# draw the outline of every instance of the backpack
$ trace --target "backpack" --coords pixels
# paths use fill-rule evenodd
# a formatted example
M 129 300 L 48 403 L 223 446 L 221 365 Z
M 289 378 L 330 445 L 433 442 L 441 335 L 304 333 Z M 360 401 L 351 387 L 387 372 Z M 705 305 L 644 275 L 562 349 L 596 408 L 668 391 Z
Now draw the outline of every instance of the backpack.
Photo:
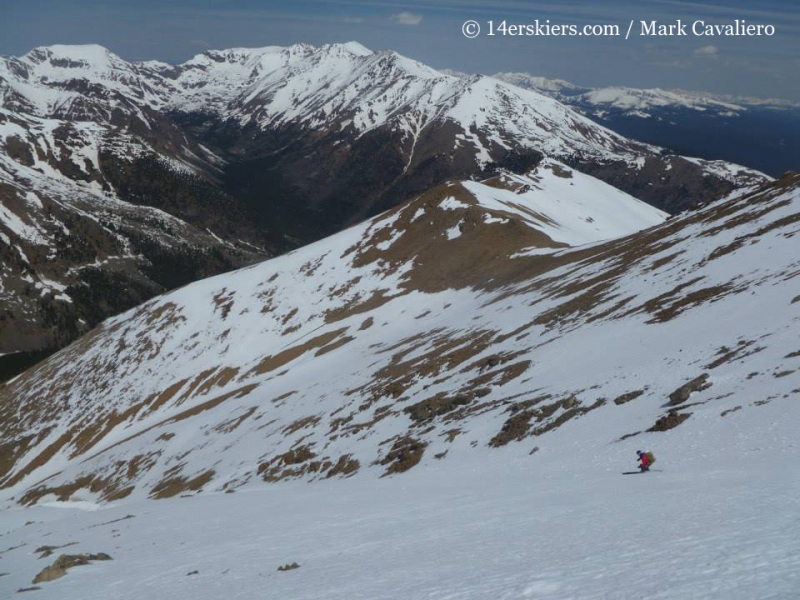
M 653 454 L 653 453 L 648 451 L 648 452 L 645 453 L 648 459 L 648 464 L 653 464 L 655 461 L 656 460 Z

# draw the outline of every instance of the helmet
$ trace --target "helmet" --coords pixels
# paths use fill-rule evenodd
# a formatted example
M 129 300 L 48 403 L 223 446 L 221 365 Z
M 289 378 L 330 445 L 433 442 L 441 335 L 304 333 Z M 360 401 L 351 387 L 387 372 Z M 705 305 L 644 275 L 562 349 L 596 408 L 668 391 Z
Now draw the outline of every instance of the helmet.
M 636 453 L 639 457 L 640 456 L 643 454 L 643 451 L 639 450 L 637 450 Z

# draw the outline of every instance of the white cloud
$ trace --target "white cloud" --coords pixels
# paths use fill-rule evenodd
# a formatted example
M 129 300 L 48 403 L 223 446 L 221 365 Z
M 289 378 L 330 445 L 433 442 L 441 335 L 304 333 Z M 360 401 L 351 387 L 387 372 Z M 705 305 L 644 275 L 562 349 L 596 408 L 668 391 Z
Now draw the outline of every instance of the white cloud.
M 719 50 L 716 46 L 710 45 L 705 46 L 695 50 L 694 53 L 696 56 L 709 57 L 717 57 L 719 54 Z
M 416 14 L 409 12 L 405 11 L 400 13 L 392 15 L 391 18 L 396 24 L 401 25 L 415 26 L 420 24 L 423 18 L 422 15 Z

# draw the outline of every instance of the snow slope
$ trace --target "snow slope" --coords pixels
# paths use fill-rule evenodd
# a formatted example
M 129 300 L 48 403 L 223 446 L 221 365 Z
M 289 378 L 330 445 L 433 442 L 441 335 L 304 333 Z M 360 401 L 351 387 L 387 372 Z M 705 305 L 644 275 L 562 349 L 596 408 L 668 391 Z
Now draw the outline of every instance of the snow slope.
M 670 430 L 699 412 L 751 414 L 766 403 L 786 404 L 798 394 L 796 274 L 797 184 L 796 175 L 620 239 L 570 248 L 546 232 L 578 232 L 574 227 L 561 228 L 546 194 L 532 189 L 528 206 L 500 205 L 494 190 L 506 184 L 494 179 L 481 188 L 449 183 L 362 225 L 279 258 L 231 274 L 197 282 L 115 318 L 0 391 L 7 457 L 1 481 L 5 496 L 27 504 L 89 490 L 105 499 L 175 496 L 189 490 L 228 490 L 266 481 L 398 473 L 442 457 L 469 455 L 523 441 L 526 447 L 551 444 L 551 434 L 595 413 L 612 415 L 602 433 L 605 443 L 648 430 Z M 696 396 L 668 400 L 674 391 L 703 374 Z
M 0 388 L 0 507 L 0 588 L 5 594 L 37 586 L 37 595 L 65 599 L 215 597 L 438 599 L 527 598 L 794 599 L 800 589 L 800 544 L 797 422 L 800 418 L 799 265 L 800 176 L 794 175 L 661 222 L 661 216 L 552 160 L 527 177 L 503 175 L 481 182 L 449 183 L 333 237 L 253 267 L 191 284 L 112 319 L 31 371 Z M 59 556 L 105 552 L 113 559 L 72 568 L 60 579 L 33 584 L 36 575 Z M 656 452 L 654 471 L 628 476 L 640 447 Z M 610 213 L 653 227 L 603 242 L 622 231 Z M 567 211 L 557 200 L 579 188 L 582 205 Z
M 511 211 L 522 221 L 545 233 L 552 240 L 574 246 L 621 237 L 663 222 L 667 215 L 651 206 L 632 197 L 596 179 L 583 174 L 555 161 L 547 160 L 539 168 L 525 176 L 506 174 L 502 175 L 498 184 L 488 186 L 478 182 L 463 182 L 464 187 L 479 199 L 481 206 L 500 210 Z M 530 209 L 547 216 L 543 220 L 531 214 Z
M 113 560 L 70 569 L 63 579 L 37 585 L 36 597 L 69 600 L 161 598 L 272 598 L 349 600 L 356 598 L 389 600 L 519 598 L 604 600 L 637 598 L 747 600 L 754 598 L 792 600 L 800 589 L 800 525 L 796 522 L 800 482 L 788 469 L 800 452 L 795 432 L 800 404 L 773 403 L 752 414 L 737 413 L 723 420 L 712 410 L 701 411 L 693 426 L 618 444 L 602 441 L 603 415 L 595 412 L 558 436 L 557 446 L 527 457 L 527 452 L 475 453 L 466 460 L 434 462 L 397 478 L 332 480 L 311 484 L 287 483 L 229 494 L 210 494 L 171 500 L 143 500 L 100 505 L 90 502 L 10 509 L 0 513 L 1 588 L 11 597 L 14 591 L 30 587 L 37 573 L 61 554 L 108 552 Z M 632 463 L 637 445 L 651 445 L 657 456 L 656 471 L 642 476 L 620 476 Z M 68 545 L 41 559 L 37 547 Z M 296 562 L 297 570 L 279 572 L 277 567 Z

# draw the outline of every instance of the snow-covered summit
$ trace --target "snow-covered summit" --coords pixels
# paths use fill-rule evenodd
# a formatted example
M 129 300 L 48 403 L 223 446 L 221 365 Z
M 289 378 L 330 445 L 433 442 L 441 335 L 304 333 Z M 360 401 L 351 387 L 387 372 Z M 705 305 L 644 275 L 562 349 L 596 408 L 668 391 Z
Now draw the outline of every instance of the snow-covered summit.
M 373 52 L 355 42 L 314 47 L 307 44 L 249 49 L 209 50 L 171 68 L 159 63 L 128 63 L 100 46 L 56 46 L 39 48 L 18 59 L 8 59 L 0 64 L 0 78 L 7 89 L 23 99 L 21 105 L 43 118 L 64 114 L 64 106 L 80 100 L 89 118 L 95 119 L 101 111 L 110 116 L 116 109 L 130 110 L 129 102 L 139 110 L 210 111 L 264 128 L 292 122 L 311 127 L 353 127 L 360 133 L 385 125 L 405 130 L 408 135 L 435 121 L 452 121 L 462 128 L 484 158 L 491 153 L 491 145 L 508 146 L 511 141 L 541 145 L 549 152 L 567 154 L 577 151 L 595 155 L 631 158 L 635 150 L 625 150 L 627 141 L 564 107 L 550 98 L 487 78 L 458 79 L 391 51 Z M 476 127 L 484 131 L 483 137 L 468 133 Z M 86 86 L 96 86 L 88 99 L 84 91 Z M 81 111 L 66 112 L 79 118 Z
M 610 87 L 589 91 L 582 95 L 581 100 L 599 107 L 612 107 L 628 111 L 638 111 L 645 114 L 647 110 L 658 107 L 677 106 L 698 111 L 704 111 L 712 108 L 723 111 L 727 114 L 733 114 L 746 109 L 738 105 L 719 101 L 707 96 L 674 92 L 657 88 L 643 90 L 624 87 Z

